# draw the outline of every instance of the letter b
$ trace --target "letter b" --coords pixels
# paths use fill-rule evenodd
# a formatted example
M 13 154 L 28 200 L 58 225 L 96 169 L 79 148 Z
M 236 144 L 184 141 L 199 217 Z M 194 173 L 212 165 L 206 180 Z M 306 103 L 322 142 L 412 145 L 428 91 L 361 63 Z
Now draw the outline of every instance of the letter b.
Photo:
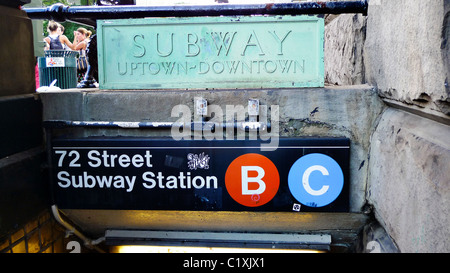
M 188 33 L 187 36 L 187 52 L 186 57 L 194 57 L 200 54 L 200 48 L 198 44 L 197 45 L 198 40 L 198 36 L 196 34 L 192 33 Z M 193 37 L 193 41 L 191 41 L 191 37 Z
M 266 185 L 262 179 L 264 177 L 265 173 L 264 169 L 260 167 L 256 166 L 242 166 L 241 168 L 242 190 L 242 195 L 247 195 L 262 194 L 265 190 L 266 189 Z M 249 190 L 249 183 L 258 183 L 259 187 L 255 190 Z M 252 171 L 256 171 L 258 176 L 254 177 L 249 177 L 249 172 Z
M 83 172 L 84 187 L 87 188 L 91 188 L 95 187 L 96 183 L 96 180 L 94 176 L 87 174 L 87 172 Z

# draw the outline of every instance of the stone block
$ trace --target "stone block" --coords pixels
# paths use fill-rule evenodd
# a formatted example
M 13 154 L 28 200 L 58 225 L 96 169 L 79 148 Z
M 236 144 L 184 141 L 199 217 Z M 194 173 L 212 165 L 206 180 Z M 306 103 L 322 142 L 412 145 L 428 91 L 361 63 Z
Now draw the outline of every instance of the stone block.
M 376 131 L 373 136 L 370 154 L 368 199 L 374 205 L 377 218 L 397 244 L 401 252 L 450 252 L 450 233 L 448 228 L 450 224 L 450 170 L 449 166 L 450 158 L 450 147 L 449 142 L 450 126 L 395 109 L 389 108 L 382 116 Z
M 325 60 L 325 82 L 337 85 L 356 85 L 365 83 L 365 71 L 363 57 L 363 50 L 366 37 L 366 17 L 359 14 L 343 14 L 336 17 L 325 26 L 325 46 L 324 50 Z
M 0 36 L 7 37 L 4 42 L 0 43 L 0 92 L 0 96 L 7 96 L 31 93 L 35 92 L 35 66 L 36 62 L 34 56 L 33 40 L 31 20 L 27 16 L 25 12 L 15 8 L 1 6 L 0 11 Z
M 449 0 L 428 0 L 402 1 L 378 0 L 369 2 L 367 22 L 367 37 L 364 47 L 364 57 L 366 73 L 366 79 L 368 83 L 378 88 L 380 96 L 410 105 L 416 105 L 427 110 L 450 115 L 449 107 L 450 93 L 448 86 L 448 37 Z
M 84 93 L 78 92 L 63 91 L 61 92 L 50 92 L 40 93 L 40 97 L 42 98 L 43 108 L 45 110 L 43 114 L 43 120 L 67 119 L 72 120 L 78 120 L 83 119 L 83 111 L 82 113 L 83 105 L 83 94 L 86 94 L 86 90 Z

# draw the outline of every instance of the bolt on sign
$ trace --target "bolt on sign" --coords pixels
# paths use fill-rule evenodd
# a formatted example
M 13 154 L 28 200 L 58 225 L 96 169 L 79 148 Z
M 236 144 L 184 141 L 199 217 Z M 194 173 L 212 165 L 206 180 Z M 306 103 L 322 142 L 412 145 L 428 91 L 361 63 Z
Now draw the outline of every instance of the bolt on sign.
M 98 20 L 98 31 L 99 83 L 101 89 L 162 89 L 177 88 L 181 89 L 212 88 L 266 88 L 289 87 L 324 87 L 324 19 L 314 16 L 243 16 L 241 17 L 201 17 L 179 18 L 159 18 L 108 20 Z
M 135 138 L 126 139 L 122 138 L 99 139 L 87 138 L 85 139 L 65 139 L 53 140 L 51 152 L 53 198 L 59 207 L 65 209 L 121 209 L 144 210 L 224 211 L 267 211 L 278 212 L 282 211 L 305 212 L 349 212 L 349 139 L 337 138 L 280 139 L 279 147 L 274 151 L 261 151 L 261 141 L 251 140 L 176 141 L 167 139 Z

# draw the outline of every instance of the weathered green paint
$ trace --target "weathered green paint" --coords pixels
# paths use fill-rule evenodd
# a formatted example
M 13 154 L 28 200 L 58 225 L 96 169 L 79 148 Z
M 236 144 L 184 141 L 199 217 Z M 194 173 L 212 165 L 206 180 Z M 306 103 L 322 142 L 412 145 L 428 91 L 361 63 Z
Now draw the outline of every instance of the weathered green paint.
M 248 17 L 157 18 L 98 21 L 99 81 L 101 89 L 160 89 L 177 88 L 186 89 L 209 88 L 259 88 L 282 87 L 322 87 L 324 83 L 323 43 L 324 39 L 324 19 L 313 16 L 246 16 Z

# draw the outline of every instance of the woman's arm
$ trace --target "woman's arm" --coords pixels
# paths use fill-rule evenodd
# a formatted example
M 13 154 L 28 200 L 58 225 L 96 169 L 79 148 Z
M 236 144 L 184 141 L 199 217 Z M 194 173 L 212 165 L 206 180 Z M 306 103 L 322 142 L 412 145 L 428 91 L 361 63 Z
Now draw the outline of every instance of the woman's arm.
M 77 34 L 76 36 L 77 31 L 74 31 L 73 34 L 74 38 L 73 41 L 72 45 L 73 43 L 73 48 L 71 49 L 75 50 L 79 50 L 80 49 L 76 49 L 76 48 L 79 43 L 78 39 L 77 38 Z
M 51 38 L 47 37 L 43 39 L 46 44 L 44 48 L 44 50 L 49 50 L 50 48 L 50 39 Z
M 82 41 L 80 42 L 75 46 L 75 50 L 85 50 L 87 46 L 87 45 L 86 41 Z
M 71 43 L 67 37 L 68 36 L 62 35 L 60 35 L 60 39 L 61 43 L 67 45 L 70 49 L 75 50 L 74 48 L 76 47 Z

